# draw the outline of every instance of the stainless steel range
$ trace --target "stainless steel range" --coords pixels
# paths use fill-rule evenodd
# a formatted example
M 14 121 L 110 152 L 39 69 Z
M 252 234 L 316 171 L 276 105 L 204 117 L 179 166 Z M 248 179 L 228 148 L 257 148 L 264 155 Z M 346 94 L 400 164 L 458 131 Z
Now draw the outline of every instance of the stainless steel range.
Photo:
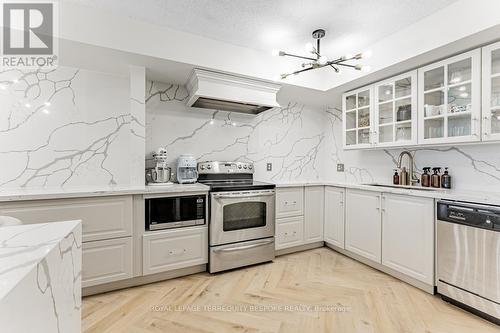
M 236 162 L 202 162 L 198 164 L 199 182 L 210 186 L 210 201 L 209 236 L 210 240 L 209 259 L 209 269 L 211 273 L 273 260 L 275 256 L 275 184 L 253 181 L 254 168 L 252 163 Z

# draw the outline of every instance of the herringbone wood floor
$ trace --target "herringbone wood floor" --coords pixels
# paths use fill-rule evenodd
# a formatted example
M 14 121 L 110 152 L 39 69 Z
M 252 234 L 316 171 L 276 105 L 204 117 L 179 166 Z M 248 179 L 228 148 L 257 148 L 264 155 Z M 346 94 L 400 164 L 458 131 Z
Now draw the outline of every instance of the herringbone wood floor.
M 87 333 L 93 332 L 140 333 L 165 332 L 169 333 L 208 332 L 298 332 L 303 333 L 316 332 L 376 332 L 391 333 L 412 332 L 435 333 L 477 333 L 500 332 L 500 328 L 446 303 L 407 284 L 326 248 L 322 248 L 279 257 L 274 262 L 214 275 L 203 273 L 148 285 L 85 298 L 83 304 L 83 331 Z M 307 311 L 303 309 L 274 307 L 272 311 L 244 311 L 240 306 L 253 304 L 266 306 L 321 305 L 332 306 L 318 311 Z M 214 307 L 220 305 L 236 306 L 215 311 Z M 333 311 L 335 306 L 344 307 L 344 311 Z M 181 309 L 190 304 L 192 309 Z

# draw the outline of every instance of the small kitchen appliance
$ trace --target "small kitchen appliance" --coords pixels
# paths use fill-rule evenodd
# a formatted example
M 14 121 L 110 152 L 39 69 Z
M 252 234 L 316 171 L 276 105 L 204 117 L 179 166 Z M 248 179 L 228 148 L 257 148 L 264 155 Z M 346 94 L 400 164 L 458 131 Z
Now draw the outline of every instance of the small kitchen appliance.
M 198 181 L 210 187 L 209 198 L 209 272 L 212 273 L 249 265 L 270 261 L 275 258 L 275 184 L 253 181 L 254 168 L 252 163 L 238 162 L 203 162 L 198 164 L 199 177 Z
M 156 152 L 153 153 L 153 158 L 156 164 L 155 167 L 146 169 L 146 179 L 147 185 L 168 185 L 173 183 L 170 182 L 171 176 L 171 169 L 167 163 L 167 151 L 163 148 L 158 148 Z
M 175 228 L 202 225 L 206 224 L 206 194 L 179 196 L 160 196 L 154 194 L 145 198 L 145 229 L 149 231 Z
M 197 164 L 196 160 L 194 156 L 190 154 L 184 154 L 179 157 L 177 163 L 177 179 L 178 183 L 183 184 L 187 184 L 196 183 L 197 179 L 198 179 Z

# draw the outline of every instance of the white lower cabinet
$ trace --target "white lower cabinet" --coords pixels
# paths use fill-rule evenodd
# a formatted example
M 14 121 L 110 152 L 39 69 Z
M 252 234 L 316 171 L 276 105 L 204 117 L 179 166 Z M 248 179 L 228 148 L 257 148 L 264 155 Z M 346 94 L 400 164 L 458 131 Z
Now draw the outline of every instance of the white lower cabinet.
M 174 230 L 149 232 L 143 236 L 143 275 L 147 275 L 203 264 L 208 263 L 208 228 L 204 225 L 203 227 L 185 228 Z
M 344 203 L 345 189 L 336 187 L 326 186 L 324 193 L 324 241 L 343 249 L 345 248 L 344 227 L 344 221 L 345 214 Z
M 434 284 L 434 200 L 427 198 L 413 197 L 405 195 L 387 194 L 383 194 L 382 199 L 382 264 L 397 271 L 430 285 Z
M 381 197 L 381 193 L 377 192 L 356 190 L 347 189 L 346 196 L 345 249 L 380 264 L 381 260 L 381 215 L 380 211 Z
M 309 243 L 323 241 L 324 201 L 324 186 L 311 186 L 305 188 L 305 202 L 304 215 L 306 220 L 304 224 L 304 242 Z
M 303 216 L 294 217 L 284 218 L 277 220 L 276 229 L 276 250 L 278 250 L 301 245 L 303 244 L 304 231 L 304 220 Z
M 132 243 L 132 237 L 121 238 L 83 243 L 82 254 L 82 287 L 88 287 L 111 282 L 127 279 L 132 277 L 132 262 L 133 258 Z

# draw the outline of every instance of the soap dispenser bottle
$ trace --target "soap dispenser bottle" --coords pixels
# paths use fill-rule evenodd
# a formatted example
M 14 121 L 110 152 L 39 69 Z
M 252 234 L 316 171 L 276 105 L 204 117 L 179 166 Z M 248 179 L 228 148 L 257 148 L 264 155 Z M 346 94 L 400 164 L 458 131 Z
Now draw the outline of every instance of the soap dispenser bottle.
M 400 177 L 398 173 L 398 170 L 397 169 L 393 170 L 395 171 L 395 174 L 393 176 L 393 184 L 395 185 L 399 185 L 400 183 Z
M 446 166 L 445 171 L 441 178 L 441 187 L 447 189 L 451 189 L 451 177 L 449 174 L 448 169 Z
M 402 185 L 408 185 L 408 172 L 406 171 L 406 167 L 403 167 L 400 173 L 400 180 L 399 184 Z
M 440 174 L 441 168 L 437 167 L 435 167 L 432 169 L 434 172 L 431 177 L 431 186 L 436 188 L 440 188 L 441 184 L 441 179 Z
M 423 173 L 421 177 L 421 183 L 422 187 L 430 187 L 431 185 L 431 177 L 430 172 L 431 168 L 429 167 L 424 167 L 423 169 Z

